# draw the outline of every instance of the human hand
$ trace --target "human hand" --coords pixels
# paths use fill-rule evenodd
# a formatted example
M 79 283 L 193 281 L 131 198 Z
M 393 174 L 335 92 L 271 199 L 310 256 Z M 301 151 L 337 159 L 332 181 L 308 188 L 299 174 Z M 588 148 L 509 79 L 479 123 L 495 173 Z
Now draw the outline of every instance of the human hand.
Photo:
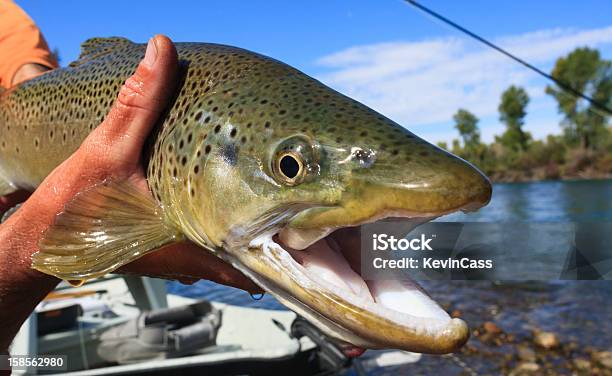
M 13 234 L 11 241 L 20 256 L 21 262 L 29 267 L 32 254 L 38 250 L 38 243 L 44 230 L 52 224 L 55 217 L 76 194 L 106 180 L 128 180 L 150 195 L 141 161 L 141 150 L 146 138 L 160 115 L 173 91 L 177 73 L 177 53 L 172 43 L 167 37 L 157 36 L 150 41 L 146 55 L 133 76 L 128 79 L 122 88 L 114 105 L 102 124 L 91 133 L 76 152 L 53 171 L 16 213 L 0 227 L 0 233 Z M 260 291 L 258 287 L 238 271 L 208 252 L 189 242 L 165 247 L 121 268 L 121 272 L 132 273 L 180 280 L 188 282 L 204 278 L 252 291 Z M 0 199 L 0 209 L 10 206 L 23 197 L 22 193 Z M 29 273 L 39 273 L 31 269 Z

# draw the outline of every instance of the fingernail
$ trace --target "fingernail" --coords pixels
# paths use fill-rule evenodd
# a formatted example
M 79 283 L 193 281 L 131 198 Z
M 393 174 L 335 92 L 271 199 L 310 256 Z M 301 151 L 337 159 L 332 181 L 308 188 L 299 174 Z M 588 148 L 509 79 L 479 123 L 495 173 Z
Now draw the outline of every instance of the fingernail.
M 152 68 L 157 58 L 157 47 L 154 38 L 151 38 L 148 43 L 144 58 L 142 61 L 142 63 L 150 68 Z

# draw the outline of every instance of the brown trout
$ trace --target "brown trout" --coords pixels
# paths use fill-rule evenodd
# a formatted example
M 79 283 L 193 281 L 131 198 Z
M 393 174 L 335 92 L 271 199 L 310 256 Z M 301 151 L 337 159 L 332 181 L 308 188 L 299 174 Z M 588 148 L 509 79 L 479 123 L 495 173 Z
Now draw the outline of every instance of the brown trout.
M 237 268 L 288 307 L 307 318 L 327 334 L 345 344 L 369 348 L 392 348 L 431 353 L 456 351 L 470 336 L 466 323 L 448 315 L 412 281 L 364 281 L 353 261 L 360 248 L 338 240 L 338 233 L 360 225 L 390 217 L 402 217 L 417 224 L 457 210 L 475 210 L 489 202 L 492 188 L 487 178 L 472 165 L 423 140 L 391 120 L 279 61 L 236 47 L 202 43 L 176 43 L 181 69 L 179 89 L 150 138 L 145 153 L 147 177 L 152 197 L 143 194 L 125 182 L 107 182 L 77 195 L 66 207 L 40 243 L 40 251 L 33 256 L 33 268 L 66 280 L 85 280 L 101 276 L 166 244 L 188 239 Z M 0 95 L 0 195 L 20 188 L 34 190 L 53 169 L 72 154 L 91 130 L 103 121 L 124 81 L 133 73 L 146 48 L 123 38 L 95 38 L 84 42 L 79 60 L 24 83 Z

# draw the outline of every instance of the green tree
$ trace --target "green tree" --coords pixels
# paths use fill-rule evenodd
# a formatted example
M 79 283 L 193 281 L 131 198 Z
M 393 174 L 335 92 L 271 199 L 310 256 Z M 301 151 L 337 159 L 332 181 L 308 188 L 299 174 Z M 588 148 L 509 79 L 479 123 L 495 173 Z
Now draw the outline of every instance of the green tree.
M 558 59 L 552 71 L 552 76 L 577 90 L 608 106 L 612 105 L 612 62 L 602 59 L 598 50 L 585 47 L 576 49 L 566 56 Z M 566 137 L 570 143 L 579 143 L 585 149 L 597 148 L 608 133 L 606 127 L 608 115 L 583 99 L 577 97 L 555 86 L 548 85 L 545 92 L 554 97 L 557 102 L 559 112 L 564 115 L 563 125 Z
M 491 172 L 494 165 L 494 159 L 486 145 L 480 141 L 480 133 L 477 124 L 479 120 L 474 114 L 464 109 L 459 109 L 453 117 L 455 124 L 455 128 L 458 130 L 463 141 L 463 148 L 461 148 L 459 140 L 453 139 L 452 152 L 474 164 L 486 172 Z
M 441 141 L 439 142 L 437 142 L 437 146 L 441 148 L 441 149 L 448 150 L 448 146 L 447 142 Z
M 475 115 L 468 111 L 464 109 L 460 109 L 454 114 L 453 118 L 455 122 L 455 127 L 459 132 L 464 144 L 464 149 L 475 149 L 480 143 L 480 133 L 477 124 L 479 120 Z
M 461 148 L 460 141 L 457 139 L 453 139 L 452 142 L 452 150 L 451 148 L 452 153 L 457 154 L 461 153 Z
M 529 102 L 529 97 L 527 93 L 523 88 L 512 85 L 502 93 L 501 100 L 498 109 L 500 115 L 500 119 L 506 126 L 506 131 L 499 137 L 496 136 L 496 141 L 500 143 L 505 147 L 515 152 L 526 151 L 531 135 L 527 132 L 525 132 L 522 128 L 526 114 L 526 108 Z

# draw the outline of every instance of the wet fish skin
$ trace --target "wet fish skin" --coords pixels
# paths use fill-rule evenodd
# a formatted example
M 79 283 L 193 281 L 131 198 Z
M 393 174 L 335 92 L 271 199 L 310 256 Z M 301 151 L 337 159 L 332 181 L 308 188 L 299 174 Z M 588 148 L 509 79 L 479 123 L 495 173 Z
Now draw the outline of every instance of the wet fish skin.
M 153 243 L 157 246 L 184 236 L 228 261 L 285 300 L 294 295 L 307 310 L 308 300 L 316 300 L 318 292 L 309 290 L 301 279 L 271 287 L 266 278 L 278 281 L 289 278 L 269 269 L 267 244 L 253 240 L 288 229 L 295 234 L 323 234 L 336 228 L 354 225 L 392 215 L 436 216 L 459 209 L 487 204 L 492 189 L 486 177 L 466 162 L 426 142 L 387 118 L 292 68 L 273 59 L 234 47 L 200 43 L 176 43 L 182 70 L 180 88 L 149 140 L 145 158 L 149 185 L 159 209 L 133 198 L 134 210 L 157 214 L 167 232 Z M 108 112 L 120 87 L 134 70 L 144 54 L 145 46 L 120 38 L 96 38 L 85 42 L 80 59 L 66 68 L 56 70 L 29 81 L 0 96 L 0 178 L 14 187 L 33 189 L 58 165 L 77 149 L 86 136 L 100 123 Z M 467 338 L 463 327 L 452 330 L 456 338 L 447 333 L 443 344 L 413 333 L 402 338 L 400 328 L 390 327 L 382 338 L 375 328 L 387 325 L 383 320 L 373 320 L 370 313 L 354 308 L 366 322 L 346 324 L 341 311 L 321 315 L 342 327 L 341 332 L 360 331 L 361 344 L 379 347 L 391 346 L 430 351 L 440 344 L 441 352 L 451 350 Z M 77 261 L 62 265 L 62 253 L 52 255 L 44 249 L 34 262 L 37 269 L 65 278 L 87 279 L 106 273 L 109 269 Z M 296 180 L 282 174 L 281 159 L 288 155 L 296 158 L 300 173 Z M 101 200 L 133 194 L 127 187 L 116 189 L 104 189 Z M 121 265 L 143 254 L 121 254 Z M 55 239 L 56 251 L 59 244 L 77 239 L 66 236 Z M 110 206 L 111 211 L 119 212 L 121 208 Z
M 160 202 L 188 202 L 199 210 L 203 221 L 214 218 L 217 223 L 206 223 L 208 236 L 214 245 L 220 245 L 228 226 L 245 221 L 237 211 L 225 208 L 248 205 L 263 206 L 266 199 L 276 206 L 296 199 L 313 199 L 323 204 L 334 203 L 352 177 L 354 184 L 366 185 L 374 180 L 392 184 L 421 184 L 435 179 L 443 192 L 424 191 L 422 203 L 412 196 L 414 210 L 423 212 L 444 209 L 450 200 L 465 201 L 480 195 L 481 201 L 487 201 L 486 179 L 474 169 L 466 169 L 464 162 L 424 141 L 402 127 L 361 104 L 334 91 L 294 69 L 275 60 L 233 47 L 199 43 L 176 43 L 179 58 L 185 67 L 184 82 L 161 127 L 150 139 L 151 150 L 147 171 L 151 190 Z M 51 72 L 21 85 L 0 97 L 0 167 L 5 178 L 18 187 L 33 189 L 58 165 L 77 149 L 88 133 L 100 123 L 108 112 L 120 87 L 133 71 L 144 54 L 145 46 L 120 38 L 96 38 L 84 44 L 82 57 L 69 67 Z M 271 150 L 280 142 L 296 135 L 315 150 L 324 150 L 329 161 L 346 159 L 352 149 L 376 151 L 378 162 L 374 169 L 360 168 L 359 164 L 323 164 L 317 181 L 282 190 L 267 177 L 255 174 L 253 170 L 269 172 L 265 164 Z M 234 182 L 202 181 L 213 175 L 203 171 L 214 166 L 213 160 L 228 162 L 222 166 L 239 170 L 234 176 L 250 186 L 242 195 L 252 195 L 252 200 L 247 202 L 238 192 L 220 193 L 221 187 L 235 186 Z M 196 198 L 190 194 L 193 188 L 200 190 Z M 231 177 L 226 174 L 219 176 L 227 180 Z

